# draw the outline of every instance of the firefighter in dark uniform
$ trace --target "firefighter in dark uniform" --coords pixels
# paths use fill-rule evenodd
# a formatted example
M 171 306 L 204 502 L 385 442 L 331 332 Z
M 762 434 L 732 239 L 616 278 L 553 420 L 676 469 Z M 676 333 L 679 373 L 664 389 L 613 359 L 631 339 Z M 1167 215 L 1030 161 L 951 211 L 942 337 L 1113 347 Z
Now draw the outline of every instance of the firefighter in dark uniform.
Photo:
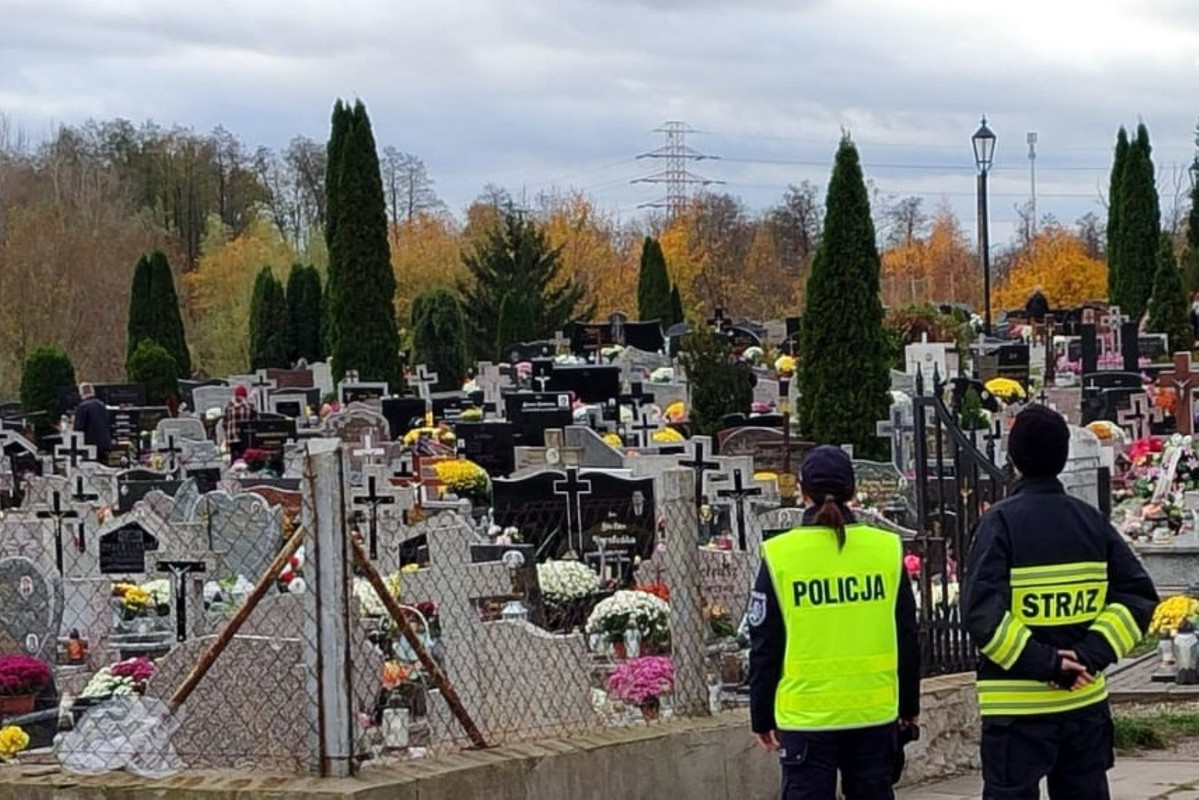
M 982 653 L 976 686 L 983 723 L 981 750 L 986 800 L 1039 800 L 1041 779 L 1047 778 L 1052 800 L 1104 800 L 1109 797 L 1106 773 L 1113 765 L 1113 729 L 1103 672 L 1139 642 L 1158 601 L 1154 585 L 1133 553 L 1097 509 L 1067 495 L 1057 478 L 1068 458 L 1070 431 L 1061 415 L 1042 405 L 1033 405 L 1018 414 L 1009 435 L 1009 457 L 1021 477 L 1011 496 L 989 509 L 981 518 L 964 581 L 964 618 L 971 637 Z
M 800 477 L 806 507 L 803 526 L 771 538 L 762 546 L 762 563 L 749 604 L 751 724 L 760 746 L 779 753 L 782 770 L 782 800 L 834 800 L 839 771 L 845 800 L 891 800 L 893 776 L 899 762 L 901 734 L 910 736 L 918 721 L 920 666 L 914 597 L 902 563 L 902 541 L 893 533 L 856 522 L 846 504 L 854 495 L 855 481 L 850 457 L 840 448 L 820 446 L 805 456 Z

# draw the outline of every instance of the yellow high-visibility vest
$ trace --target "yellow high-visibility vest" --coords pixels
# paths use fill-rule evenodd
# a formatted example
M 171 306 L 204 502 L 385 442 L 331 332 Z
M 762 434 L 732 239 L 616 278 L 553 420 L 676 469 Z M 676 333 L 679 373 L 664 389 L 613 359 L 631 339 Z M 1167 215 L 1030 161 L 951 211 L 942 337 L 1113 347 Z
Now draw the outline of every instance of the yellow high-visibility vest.
M 786 643 L 783 669 L 775 700 L 775 723 L 780 730 L 833 730 L 862 728 L 894 722 L 898 717 L 897 630 L 894 616 L 902 570 L 902 542 L 896 534 L 866 525 L 847 525 L 845 547 L 839 551 L 833 530 L 822 527 L 800 527 L 764 542 L 762 552 L 784 620 Z

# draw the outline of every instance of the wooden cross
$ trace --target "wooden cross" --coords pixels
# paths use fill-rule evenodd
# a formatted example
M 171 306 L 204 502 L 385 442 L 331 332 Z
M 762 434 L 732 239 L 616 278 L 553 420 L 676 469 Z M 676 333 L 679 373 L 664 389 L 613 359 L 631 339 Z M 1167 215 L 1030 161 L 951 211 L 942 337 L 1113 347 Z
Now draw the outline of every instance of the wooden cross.
M 704 453 L 705 437 L 695 437 L 694 442 L 694 458 L 690 461 L 679 461 L 680 466 L 691 468 L 696 472 L 695 489 L 695 504 L 697 511 L 703 503 L 703 477 L 706 472 L 721 468 L 718 462 L 704 460 Z
M 762 489 L 758 487 L 748 487 L 743 484 L 742 471 L 734 468 L 733 488 L 718 490 L 717 495 L 722 498 L 731 498 L 734 503 L 738 528 L 738 538 L 739 546 L 742 551 L 747 550 L 747 543 L 745 525 L 744 500 L 748 497 L 762 494 Z
M 1147 395 L 1142 393 L 1130 396 L 1130 407 L 1119 411 L 1117 416 L 1119 425 L 1129 431 L 1134 441 L 1147 438 L 1151 435 L 1151 422 L 1161 422 L 1164 416 L 1161 409 L 1152 405 Z
M 1158 385 L 1164 388 L 1172 388 L 1176 395 L 1175 417 L 1178 434 L 1189 435 L 1194 432 L 1193 398 L 1199 375 L 1193 368 L 1191 352 L 1175 352 L 1174 357 L 1174 368 L 1172 372 L 1163 372 L 1158 377 Z
M 395 497 L 390 495 L 380 495 L 377 491 L 377 479 L 375 474 L 367 475 L 367 493 L 357 492 L 352 501 L 354 505 L 368 506 L 370 510 L 369 521 L 369 555 L 372 560 L 378 560 L 378 543 L 377 524 L 378 506 L 383 505 L 395 505 Z
M 69 508 L 64 509 L 61 504 L 60 492 L 56 490 L 51 493 L 51 503 L 48 509 L 36 512 L 37 519 L 55 519 L 55 556 L 56 566 L 60 574 L 64 574 L 64 559 L 62 539 L 62 528 L 64 519 L 74 519 L 78 518 L 77 512 Z
M 566 479 L 554 481 L 552 487 L 555 495 L 564 496 L 567 502 L 567 520 L 568 538 L 571 542 L 571 547 L 578 553 L 582 553 L 583 526 L 581 508 L 581 500 L 582 496 L 591 494 L 592 481 L 588 480 L 580 480 L 578 467 L 567 467 L 566 472 Z
M 172 588 L 172 593 L 176 619 L 176 639 L 180 642 L 186 641 L 188 637 L 187 614 L 187 601 L 186 580 L 188 575 L 194 573 L 207 573 L 207 567 L 204 561 L 196 561 L 176 560 L 157 562 L 157 571 L 170 573 L 173 579 Z
M 81 461 L 94 461 L 96 457 L 96 447 L 85 444 L 84 434 L 80 431 L 70 431 L 64 435 L 65 444 L 60 444 L 55 447 L 55 459 L 65 459 L 71 469 L 76 468 Z
M 437 373 L 429 373 L 425 364 L 421 364 L 417 366 L 414 374 L 408 378 L 408 385 L 416 389 L 420 398 L 429 402 L 430 398 L 431 386 L 439 380 Z

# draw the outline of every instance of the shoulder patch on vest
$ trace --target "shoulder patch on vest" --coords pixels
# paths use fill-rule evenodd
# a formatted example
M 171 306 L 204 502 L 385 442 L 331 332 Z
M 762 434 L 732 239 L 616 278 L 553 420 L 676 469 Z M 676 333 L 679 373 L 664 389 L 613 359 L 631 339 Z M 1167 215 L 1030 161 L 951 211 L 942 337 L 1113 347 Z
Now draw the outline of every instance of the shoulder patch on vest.
M 757 627 L 765 620 L 767 604 L 767 599 L 764 593 L 756 591 L 752 591 L 748 611 L 748 618 L 749 624 L 753 627 Z

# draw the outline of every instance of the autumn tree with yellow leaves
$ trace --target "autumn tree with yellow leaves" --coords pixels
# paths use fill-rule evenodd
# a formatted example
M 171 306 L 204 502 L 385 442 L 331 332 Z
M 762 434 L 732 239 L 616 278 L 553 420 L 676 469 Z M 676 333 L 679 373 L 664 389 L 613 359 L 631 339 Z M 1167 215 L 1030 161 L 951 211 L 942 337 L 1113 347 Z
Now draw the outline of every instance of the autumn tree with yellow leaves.
M 1074 233 L 1063 227 L 1055 225 L 1043 228 L 1029 247 L 1018 253 L 1006 278 L 994 291 L 994 307 L 1005 309 L 1022 308 L 1036 287 L 1040 286 L 1052 306 L 1056 308 L 1076 307 L 1087 301 L 1104 300 L 1107 296 L 1107 269 L 1103 262 L 1089 255 L 1084 241 Z

